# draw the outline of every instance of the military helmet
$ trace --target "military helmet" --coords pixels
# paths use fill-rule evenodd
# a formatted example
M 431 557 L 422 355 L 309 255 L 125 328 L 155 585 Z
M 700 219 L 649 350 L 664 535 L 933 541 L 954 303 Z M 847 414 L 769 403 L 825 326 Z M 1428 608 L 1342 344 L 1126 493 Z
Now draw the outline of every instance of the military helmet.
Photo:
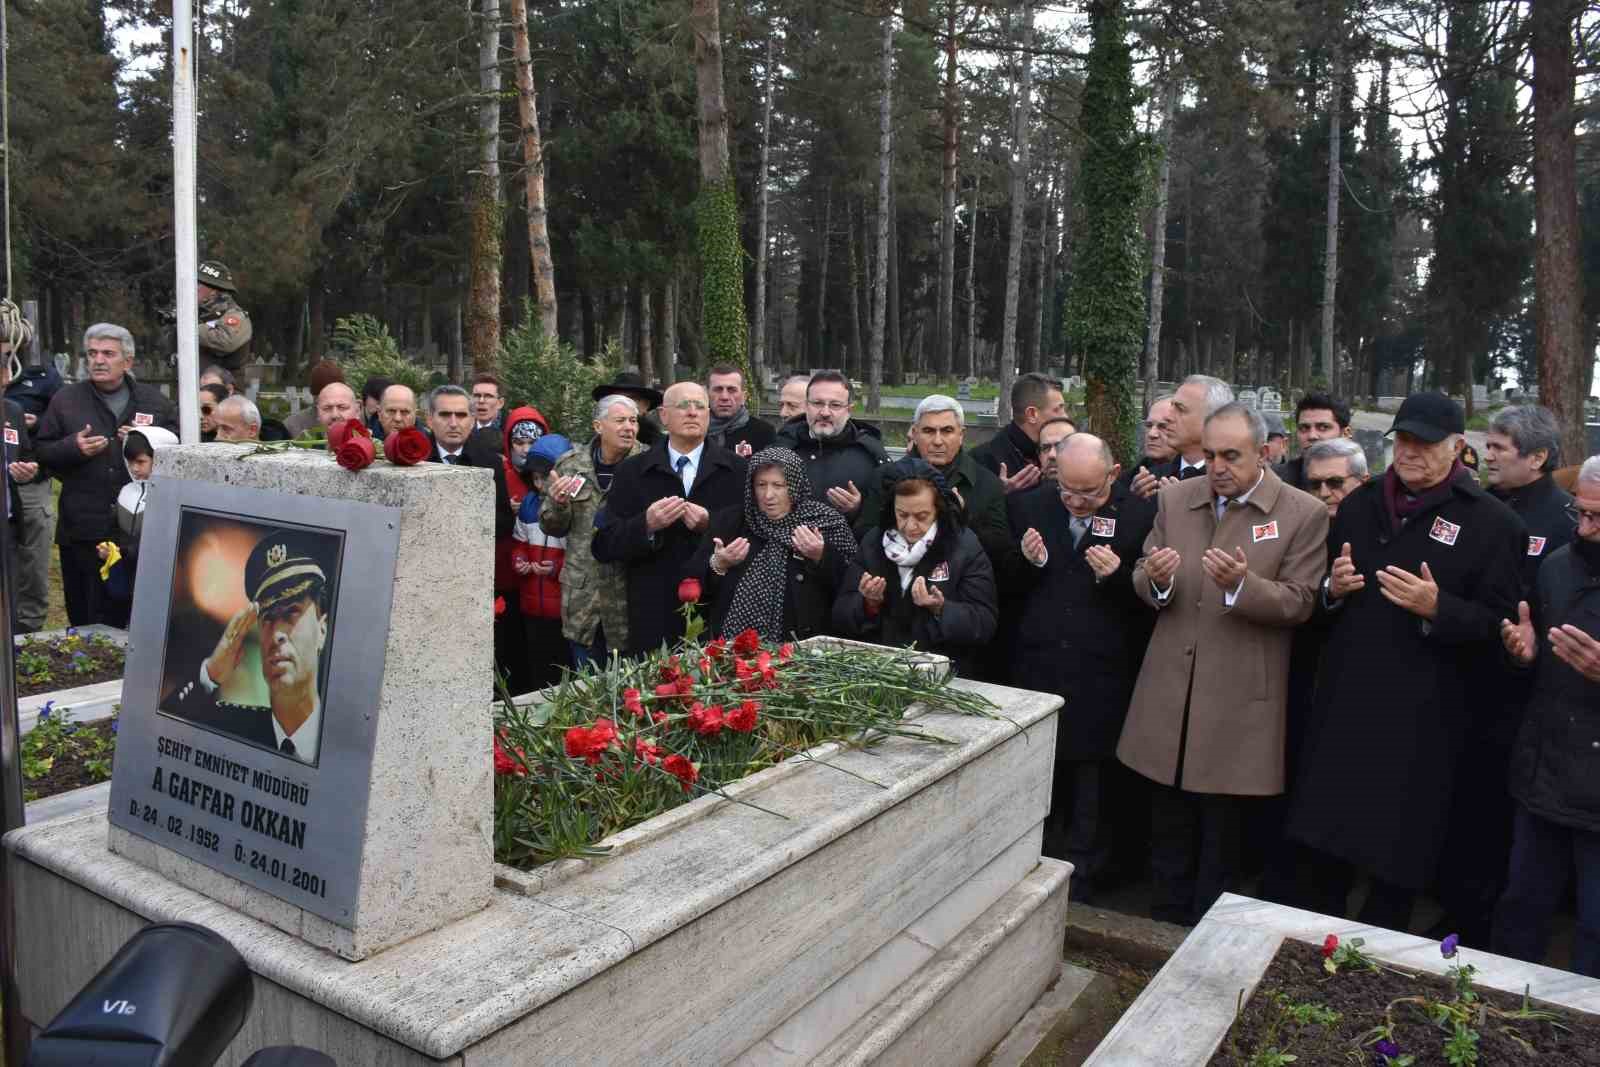
M 208 260 L 200 263 L 197 269 L 197 281 L 214 289 L 233 293 L 237 290 L 230 267 L 220 261 Z

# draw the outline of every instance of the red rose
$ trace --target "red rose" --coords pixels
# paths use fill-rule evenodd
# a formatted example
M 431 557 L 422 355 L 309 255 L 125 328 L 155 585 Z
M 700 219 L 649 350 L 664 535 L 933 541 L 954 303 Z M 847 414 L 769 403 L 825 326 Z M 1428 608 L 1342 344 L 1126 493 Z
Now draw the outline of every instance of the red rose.
M 353 438 L 364 437 L 371 441 L 371 432 L 362 420 L 352 418 L 339 420 L 330 425 L 327 432 L 327 437 L 330 450 L 337 452 Z
M 685 604 L 698 603 L 702 594 L 702 588 L 699 579 L 690 577 L 683 579 L 678 586 L 678 598 L 680 602 Z
M 685 792 L 689 792 L 693 784 L 698 779 L 698 768 L 685 757 L 679 754 L 673 754 L 666 757 L 662 764 L 662 768 L 680 781 Z
M 1339 941 L 1336 935 L 1330 934 L 1325 939 L 1321 951 L 1324 959 L 1331 958 L 1337 949 Z
M 376 456 L 376 452 L 373 440 L 362 426 L 362 433 L 349 432 L 342 444 L 334 449 L 334 457 L 340 466 L 351 471 L 358 471 L 372 464 Z M 344 420 L 349 424 L 355 420 Z
M 406 427 L 396 431 L 390 432 L 384 440 L 383 450 L 386 458 L 395 465 L 406 466 L 415 465 L 429 458 L 432 453 L 432 443 L 424 432 L 414 427 Z
M 760 636 L 754 628 L 748 628 L 736 636 L 733 646 L 736 653 L 740 655 L 749 656 L 756 652 L 760 645 Z
M 734 731 L 746 733 L 753 731 L 757 723 L 758 713 L 761 705 L 757 701 L 745 700 L 735 709 L 726 715 L 726 725 Z

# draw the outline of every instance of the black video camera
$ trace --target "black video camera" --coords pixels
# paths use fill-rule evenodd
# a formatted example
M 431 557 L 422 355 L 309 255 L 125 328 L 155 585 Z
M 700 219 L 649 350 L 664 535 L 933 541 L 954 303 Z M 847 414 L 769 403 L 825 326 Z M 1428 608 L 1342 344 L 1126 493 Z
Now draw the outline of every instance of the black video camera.
M 242 1028 L 253 999 L 253 979 L 244 960 L 225 938 L 203 927 L 182 922 L 150 925 L 132 938 L 33 1041 L 25 1067 L 208 1067 L 217 1060 Z M 248 1059 L 243 1067 L 336 1067 L 335 1061 L 319 1051 L 289 1046 L 261 1049 Z

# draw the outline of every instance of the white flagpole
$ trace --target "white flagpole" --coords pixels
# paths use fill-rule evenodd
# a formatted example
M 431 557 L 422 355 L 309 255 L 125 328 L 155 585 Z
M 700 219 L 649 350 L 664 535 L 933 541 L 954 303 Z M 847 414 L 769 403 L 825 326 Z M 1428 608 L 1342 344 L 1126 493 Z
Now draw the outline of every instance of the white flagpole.
M 198 328 L 196 215 L 195 92 L 194 78 L 195 64 L 191 0 L 173 0 L 173 42 L 174 70 L 173 99 L 174 223 L 176 259 L 177 392 L 181 441 L 186 444 L 199 443 L 198 390 Z

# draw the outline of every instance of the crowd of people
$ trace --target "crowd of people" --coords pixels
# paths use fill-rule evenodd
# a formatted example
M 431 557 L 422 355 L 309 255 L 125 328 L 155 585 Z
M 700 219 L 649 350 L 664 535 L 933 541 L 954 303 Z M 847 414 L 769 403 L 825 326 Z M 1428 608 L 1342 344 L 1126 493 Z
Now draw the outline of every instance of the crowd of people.
M 1393 462 L 1374 477 L 1342 400 L 1314 392 L 1299 399 L 1288 429 L 1235 399 L 1226 382 L 1196 374 L 1148 409 L 1140 460 L 1122 467 L 1105 441 L 1074 426 L 1058 380 L 1022 374 L 1011 392 L 1012 421 L 981 446 L 969 447 L 963 405 L 939 394 L 917 404 L 905 456 L 892 459 L 876 427 L 856 417 L 852 383 L 831 370 L 781 383 L 779 426 L 749 410 L 742 372 L 730 365 L 660 390 L 629 374 L 595 389 L 589 440 L 567 440 L 533 406 L 510 407 L 492 374 L 418 395 L 405 385 L 374 380 L 358 395 L 330 363 L 314 369 L 315 422 L 365 419 L 377 437 L 419 424 L 431 435 L 432 461 L 490 469 L 496 491 L 496 664 L 513 692 L 549 684 L 565 670 L 654 649 L 684 634 L 677 592 L 686 577 L 700 581 L 709 637 L 753 630 L 772 642 L 827 634 L 947 654 L 961 675 L 1061 694 L 1055 778 L 1044 851 L 1075 863 L 1072 894 L 1084 900 L 1148 875 L 1153 917 L 1192 924 L 1227 887 L 1388 927 L 1410 927 L 1419 893 L 1432 895 L 1463 942 L 1538 961 L 1570 885 L 1578 900 L 1573 969 L 1600 973 L 1600 609 L 1600 456 L 1563 468 L 1554 416 L 1533 404 L 1496 412 L 1480 460 L 1467 445 L 1462 407 L 1440 393 L 1407 396 L 1392 422 Z M 136 554 L 137 518 L 152 453 L 176 439 L 173 404 L 131 376 L 133 337 L 102 323 L 86 334 L 87 379 L 6 407 L 6 441 L 20 629 L 43 624 L 35 592 L 54 536 L 70 621 L 126 625 L 128 600 L 103 577 L 108 545 Z M 205 432 L 223 442 L 305 430 L 269 424 L 220 366 L 203 373 Z M 60 479 L 59 519 L 33 494 L 46 477 Z

